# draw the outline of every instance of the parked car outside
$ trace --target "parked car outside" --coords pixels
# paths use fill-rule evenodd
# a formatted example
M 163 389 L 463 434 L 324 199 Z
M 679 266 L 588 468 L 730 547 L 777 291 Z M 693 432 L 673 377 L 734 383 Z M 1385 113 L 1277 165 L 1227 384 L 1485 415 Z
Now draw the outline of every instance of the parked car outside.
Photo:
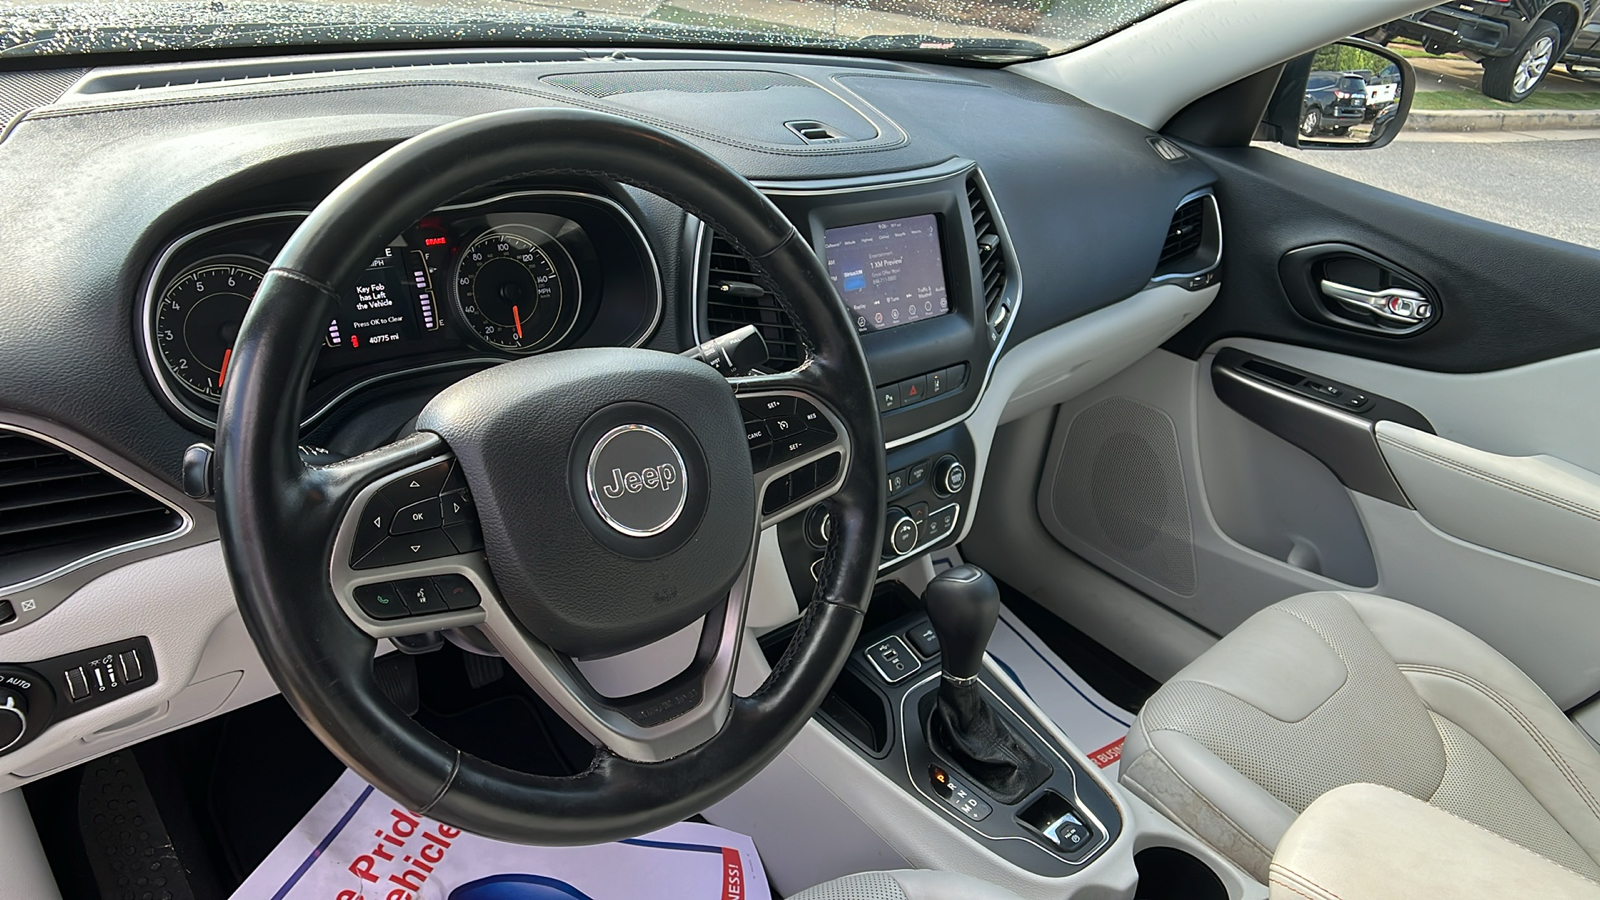
M 1568 73 L 1580 77 L 1595 78 L 1600 72 L 1585 72 L 1578 69 L 1600 69 L 1600 17 L 1584 26 L 1568 48 L 1563 60 Z
M 1361 76 L 1352 72 L 1337 72 L 1322 71 L 1311 73 L 1308 78 L 1301 113 L 1300 133 L 1308 137 L 1326 133 L 1341 135 L 1346 134 L 1351 126 L 1359 124 L 1366 119 L 1368 104 L 1368 84 Z
M 1377 116 L 1380 111 L 1397 101 L 1400 83 L 1400 76 L 1398 67 L 1391 64 L 1381 71 L 1376 73 L 1369 69 L 1352 70 L 1351 74 L 1359 76 L 1365 81 L 1367 102 L 1366 116 L 1369 120 Z
M 1576 37 L 1593 16 L 1597 5 L 1591 0 L 1489 0 L 1485 2 L 1445 3 L 1400 19 L 1362 35 L 1381 44 L 1399 36 L 1420 42 L 1426 51 L 1433 54 L 1458 53 L 1483 65 L 1482 93 L 1494 99 L 1519 103 L 1536 90 L 1551 68 L 1574 45 Z

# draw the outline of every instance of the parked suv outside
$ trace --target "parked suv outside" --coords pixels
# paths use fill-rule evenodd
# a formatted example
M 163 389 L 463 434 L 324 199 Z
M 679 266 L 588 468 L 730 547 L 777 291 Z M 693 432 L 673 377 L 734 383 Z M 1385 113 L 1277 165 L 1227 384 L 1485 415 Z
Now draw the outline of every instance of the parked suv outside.
M 1308 78 L 1301 113 L 1300 133 L 1308 137 L 1328 132 L 1343 136 L 1353 126 L 1364 122 L 1367 110 L 1367 83 L 1361 76 L 1350 72 L 1312 71 Z
M 1482 93 L 1496 100 L 1520 103 L 1536 89 L 1595 11 L 1593 0 L 1492 0 L 1442 4 L 1389 23 L 1363 36 L 1383 44 L 1400 36 L 1420 42 L 1430 54 L 1457 52 L 1483 65 Z

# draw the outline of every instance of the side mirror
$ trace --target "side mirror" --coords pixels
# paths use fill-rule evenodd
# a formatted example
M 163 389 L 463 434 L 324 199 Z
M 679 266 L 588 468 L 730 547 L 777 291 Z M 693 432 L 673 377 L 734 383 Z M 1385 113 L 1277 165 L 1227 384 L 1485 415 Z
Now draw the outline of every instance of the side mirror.
M 1356 150 L 1383 147 L 1395 138 L 1409 114 L 1415 87 L 1415 73 L 1407 60 L 1381 45 L 1350 37 L 1286 63 L 1256 138 L 1302 149 Z

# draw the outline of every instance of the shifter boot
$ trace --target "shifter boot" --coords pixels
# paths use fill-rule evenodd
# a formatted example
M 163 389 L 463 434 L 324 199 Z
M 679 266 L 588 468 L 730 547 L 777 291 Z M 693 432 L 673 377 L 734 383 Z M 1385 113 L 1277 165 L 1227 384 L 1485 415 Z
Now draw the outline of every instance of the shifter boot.
M 1006 804 L 1016 803 L 1049 779 L 1054 769 L 988 703 L 983 689 L 975 679 L 958 681 L 941 677 L 936 700 L 927 723 L 927 737 L 935 752 L 954 764 L 995 799 Z

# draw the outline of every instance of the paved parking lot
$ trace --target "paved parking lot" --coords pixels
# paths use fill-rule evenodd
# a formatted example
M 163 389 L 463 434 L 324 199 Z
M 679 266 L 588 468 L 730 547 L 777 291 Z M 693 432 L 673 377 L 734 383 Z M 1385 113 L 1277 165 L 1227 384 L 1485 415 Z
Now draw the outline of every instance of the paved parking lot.
M 1296 151 L 1271 144 L 1271 149 L 1329 171 L 1445 208 L 1574 243 L 1600 249 L 1600 131 L 1551 131 L 1522 134 L 1402 134 L 1388 147 L 1364 152 Z

